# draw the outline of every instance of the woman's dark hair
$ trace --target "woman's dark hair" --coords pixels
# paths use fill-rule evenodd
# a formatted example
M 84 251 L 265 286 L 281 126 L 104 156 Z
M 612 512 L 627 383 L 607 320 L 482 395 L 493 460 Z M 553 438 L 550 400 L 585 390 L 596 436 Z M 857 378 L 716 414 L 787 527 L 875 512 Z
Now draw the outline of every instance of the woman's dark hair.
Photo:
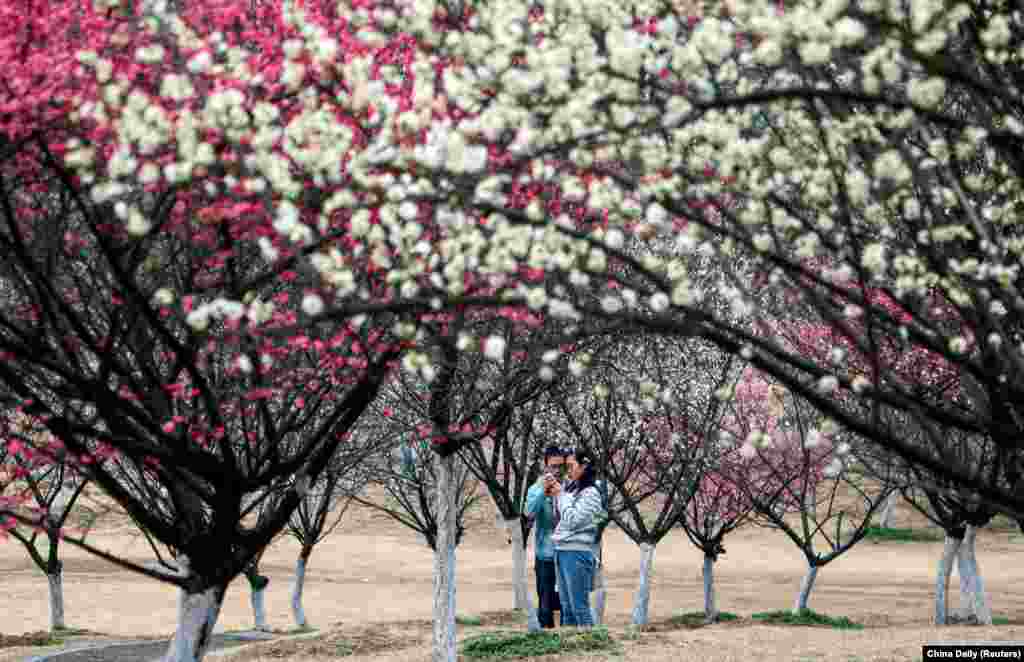
M 583 449 L 574 449 L 567 452 L 567 456 L 573 456 L 578 464 L 583 465 L 583 473 L 577 481 L 573 481 L 566 489 L 567 492 L 576 492 L 595 485 L 596 478 L 594 464 L 594 458 L 589 452 Z

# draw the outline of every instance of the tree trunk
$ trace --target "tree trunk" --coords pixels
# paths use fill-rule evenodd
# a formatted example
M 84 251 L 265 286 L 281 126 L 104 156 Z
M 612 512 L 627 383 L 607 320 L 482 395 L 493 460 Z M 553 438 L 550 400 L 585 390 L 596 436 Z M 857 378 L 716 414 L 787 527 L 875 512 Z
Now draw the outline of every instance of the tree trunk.
M 182 590 L 179 596 L 177 629 L 166 654 L 161 662 L 201 662 L 206 654 L 227 587 L 211 587 L 199 593 L 188 593 Z
M 799 612 L 808 608 L 809 597 L 814 585 L 818 571 L 818 566 L 810 564 L 808 570 L 801 583 L 800 591 L 795 606 L 794 611 Z
M 964 616 L 974 616 L 980 625 L 992 625 L 992 613 L 976 558 L 976 537 L 977 531 L 974 526 L 968 525 L 957 556 L 960 585 L 960 607 Z
M 269 632 L 270 628 L 267 622 L 265 604 L 265 588 L 257 588 L 253 587 L 250 593 L 251 604 L 254 616 L 254 629 L 261 632 Z
M 650 599 L 650 574 L 652 569 L 655 546 L 647 543 L 640 543 L 641 554 L 640 575 L 639 586 L 635 597 L 632 618 L 633 625 L 646 625 L 648 621 L 648 615 Z
M 526 550 L 523 542 L 522 527 L 518 518 L 505 520 L 504 525 L 510 535 L 513 559 L 513 573 L 514 609 L 518 610 L 527 609 L 528 584 Z
M 455 468 L 456 455 L 444 457 L 436 456 L 437 468 L 436 511 L 437 533 L 433 584 L 433 633 L 432 662 L 456 662 L 455 615 L 456 603 L 455 566 L 456 559 L 455 554 L 458 481 Z
M 703 567 L 704 610 L 705 614 L 705 621 L 708 623 L 713 623 L 717 621 L 718 615 L 714 585 L 714 568 L 715 558 L 709 554 L 705 554 L 704 558 Z
M 522 529 L 519 518 L 504 521 L 512 540 L 511 544 L 513 551 L 513 577 L 516 609 L 522 609 L 527 612 L 528 620 L 528 631 L 532 632 L 541 630 L 537 612 L 532 602 L 528 584 L 526 558 L 526 549 L 524 545 Z
M 64 601 L 62 581 L 62 569 L 58 567 L 55 571 L 47 574 L 49 590 L 50 624 L 51 631 L 54 631 L 66 628 L 64 609 Z
M 302 600 L 307 563 L 309 555 L 304 549 L 297 561 L 291 599 L 291 608 L 296 626 L 300 628 L 307 628 L 308 624 L 304 610 Z
M 249 567 L 245 573 L 245 577 L 249 583 L 250 591 L 250 602 L 254 618 L 254 629 L 257 631 L 266 632 L 270 631 L 266 618 L 265 601 L 265 590 L 269 582 L 267 577 L 260 575 L 259 569 L 258 559 L 253 565 Z
M 946 625 L 948 621 L 948 587 L 954 561 L 962 543 L 962 539 L 952 537 L 948 533 L 945 537 L 943 552 L 938 567 L 936 579 L 935 612 L 935 625 Z
M 603 570 L 603 561 L 599 561 L 595 570 L 594 583 L 594 601 L 592 609 L 593 613 L 593 620 L 595 625 L 602 625 L 604 622 L 606 599 L 606 591 L 605 578 Z
M 895 521 L 895 510 L 901 494 L 897 491 L 893 491 L 888 496 L 879 520 L 879 528 L 893 528 Z

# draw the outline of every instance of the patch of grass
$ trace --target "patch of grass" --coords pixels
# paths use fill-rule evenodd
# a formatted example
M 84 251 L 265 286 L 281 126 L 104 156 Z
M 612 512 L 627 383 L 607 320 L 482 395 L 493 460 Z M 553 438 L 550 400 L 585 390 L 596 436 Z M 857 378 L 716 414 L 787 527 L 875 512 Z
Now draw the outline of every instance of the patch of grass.
M 100 633 L 83 628 L 65 627 L 53 628 L 53 632 L 56 636 L 63 637 L 89 635 L 102 635 Z
M 852 621 L 847 617 L 833 617 L 815 612 L 809 609 L 803 609 L 798 612 L 787 610 L 779 610 L 768 612 L 754 613 L 751 618 L 770 624 L 806 626 L 825 626 L 840 629 L 858 630 L 863 629 L 863 625 Z
M 59 645 L 64 643 L 63 637 L 59 634 L 52 633 L 48 631 L 37 631 L 16 635 L 8 635 L 0 634 L 0 649 L 25 646 L 46 646 Z
M 541 632 L 528 633 L 513 631 L 490 632 L 467 638 L 462 645 L 462 654 L 469 659 L 514 659 L 556 654 L 601 651 L 618 651 L 618 644 L 610 636 L 607 629 L 603 627 L 595 627 L 594 629 L 563 633 Z
M 623 640 L 634 641 L 639 640 L 643 628 L 632 625 L 628 625 L 621 637 Z
M 353 643 L 347 640 L 340 640 L 333 642 L 334 648 L 333 654 L 338 657 L 346 657 L 354 654 L 355 650 Z
M 706 625 L 705 614 L 703 611 L 695 611 L 678 614 L 668 619 L 668 622 L 673 625 L 685 627 L 700 627 Z M 740 617 L 734 613 L 726 612 L 719 612 L 717 622 L 737 621 Z
M 455 619 L 457 625 L 468 626 L 480 626 L 483 624 L 483 620 L 480 616 L 466 615 L 457 615 Z
M 885 541 L 898 542 L 933 542 L 943 539 L 938 533 L 924 529 L 900 528 L 885 528 L 874 526 L 868 526 L 864 538 L 870 540 L 877 542 Z
M 998 530 L 1019 530 L 1019 527 L 1016 521 L 1002 514 L 996 514 L 989 523 L 990 528 Z

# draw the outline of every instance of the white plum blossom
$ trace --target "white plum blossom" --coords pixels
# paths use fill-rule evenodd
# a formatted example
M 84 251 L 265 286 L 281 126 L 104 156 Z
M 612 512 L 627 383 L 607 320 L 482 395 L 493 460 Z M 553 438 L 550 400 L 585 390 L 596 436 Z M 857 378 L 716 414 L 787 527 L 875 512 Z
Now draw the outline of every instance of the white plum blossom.
M 169 306 L 175 301 L 175 293 L 169 288 L 164 287 L 159 289 L 154 293 L 152 298 L 155 303 L 160 306 Z
M 131 208 L 128 213 L 127 232 L 134 237 L 142 237 L 149 233 L 152 228 L 152 223 L 137 209 Z
M 187 314 L 185 322 L 194 330 L 200 332 L 204 331 L 208 328 L 210 320 L 210 310 L 204 306 L 200 306 Z
M 951 352 L 958 354 L 962 354 L 967 351 L 969 344 L 967 339 L 962 336 L 956 336 L 949 339 L 949 348 Z
M 663 313 L 668 309 L 670 302 L 668 295 L 662 292 L 657 292 L 650 297 L 649 303 L 652 310 L 657 313 Z
M 303 297 L 301 305 L 303 312 L 307 315 L 312 316 L 316 316 L 322 313 L 325 307 L 323 300 L 318 294 L 309 293 Z
M 504 361 L 506 345 L 506 341 L 502 336 L 492 335 L 484 339 L 483 348 L 484 355 L 489 359 L 493 361 L 500 362 Z
M 946 91 L 946 83 L 944 79 L 936 77 L 924 79 L 914 78 L 909 81 L 907 89 L 908 95 L 912 102 L 921 107 L 927 109 L 935 108 L 941 101 L 945 95 Z
M 844 463 L 837 456 L 824 468 L 823 473 L 826 478 L 835 478 L 844 470 Z
M 621 298 L 610 294 L 605 296 L 601 300 L 601 306 L 604 311 L 609 314 L 614 314 L 623 309 L 623 304 Z
M 833 393 L 838 387 L 838 379 L 832 375 L 825 375 L 820 378 L 816 384 L 816 388 L 820 393 L 827 394 Z
M 252 372 L 253 366 L 251 361 L 247 355 L 241 354 L 236 358 L 235 364 L 237 368 L 242 372 L 247 374 Z

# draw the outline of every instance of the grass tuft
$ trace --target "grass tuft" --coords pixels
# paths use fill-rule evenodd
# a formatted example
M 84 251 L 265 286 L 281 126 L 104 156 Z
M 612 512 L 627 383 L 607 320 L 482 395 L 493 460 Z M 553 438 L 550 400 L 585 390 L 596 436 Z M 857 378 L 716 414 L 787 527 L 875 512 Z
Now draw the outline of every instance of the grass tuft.
M 18 635 L 6 635 L 0 634 L 0 649 L 5 648 L 24 646 L 46 646 L 59 645 L 64 644 L 63 633 L 60 634 L 47 631 L 36 631 Z
M 706 625 L 705 614 L 703 611 L 696 611 L 678 614 L 667 620 L 672 625 L 687 627 L 698 627 Z M 737 621 L 740 617 L 734 613 L 726 612 L 719 612 L 717 622 Z
M 935 532 L 927 530 L 907 528 L 885 528 L 874 526 L 870 526 L 866 528 L 865 539 L 877 542 L 883 541 L 900 542 L 934 542 L 942 539 L 941 535 Z
M 769 624 L 807 626 L 825 626 L 839 629 L 858 630 L 863 629 L 863 625 L 852 621 L 847 617 L 833 617 L 815 612 L 809 609 L 803 609 L 798 612 L 790 610 L 779 610 L 768 612 L 754 613 L 752 618 Z
M 462 645 L 462 654 L 469 659 L 506 659 L 523 658 L 564 653 L 576 653 L 618 649 L 618 644 L 610 636 L 607 629 L 603 627 L 595 627 L 594 629 L 563 633 L 542 632 L 526 633 L 519 631 L 503 631 L 486 633 L 467 638 Z
M 457 615 L 455 619 L 456 624 L 464 626 L 480 626 L 484 623 L 482 617 L 471 615 Z
M 626 627 L 621 637 L 622 640 L 634 641 L 639 640 L 641 633 L 644 629 L 644 625 L 639 627 L 631 624 Z
M 84 628 L 64 627 L 55 627 L 53 630 L 54 635 L 63 637 L 70 636 L 93 635 L 97 635 L 98 633 Z
M 1019 530 L 1019 526 L 1017 522 L 1005 515 L 998 514 L 993 517 L 988 526 L 990 528 L 996 530 Z

